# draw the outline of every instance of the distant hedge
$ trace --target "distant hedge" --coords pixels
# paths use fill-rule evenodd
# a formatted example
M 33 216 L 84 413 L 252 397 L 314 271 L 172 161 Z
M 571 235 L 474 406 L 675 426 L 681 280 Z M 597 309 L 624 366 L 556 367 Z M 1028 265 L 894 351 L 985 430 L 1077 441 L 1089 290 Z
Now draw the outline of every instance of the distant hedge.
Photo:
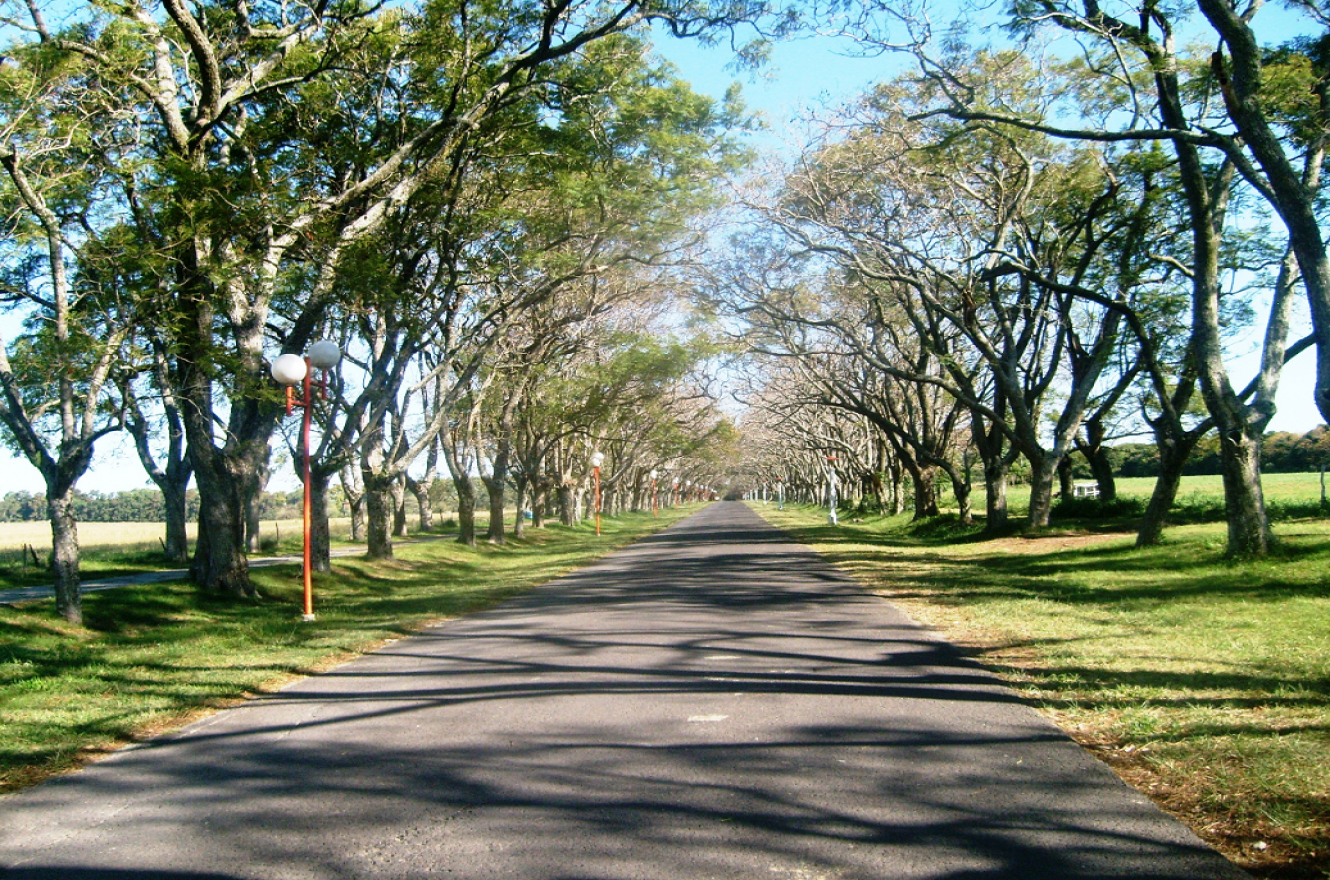
M 161 494 L 156 488 L 145 488 L 112 493 L 89 493 L 75 492 L 75 515 L 81 522 L 161 522 L 164 518 L 164 508 Z M 19 491 L 7 493 L 0 501 L 0 522 L 42 521 L 46 519 L 46 507 L 44 494 Z M 302 490 L 287 493 L 265 493 L 261 507 L 261 516 L 266 519 L 299 518 L 302 499 Z M 191 489 L 187 494 L 187 516 L 192 521 L 198 517 L 198 494 Z M 335 505 L 341 500 L 340 493 L 332 500 Z
M 1263 471 L 1270 473 L 1295 473 L 1319 471 L 1323 466 L 1330 467 L 1330 428 L 1320 426 L 1305 434 L 1278 432 L 1267 434 L 1263 442 Z M 1152 477 L 1158 475 L 1158 452 L 1153 443 L 1132 443 L 1113 446 L 1108 452 L 1115 474 L 1122 477 Z M 1182 472 L 1186 475 L 1217 475 L 1221 473 L 1218 438 L 1212 434 L 1199 443 Z

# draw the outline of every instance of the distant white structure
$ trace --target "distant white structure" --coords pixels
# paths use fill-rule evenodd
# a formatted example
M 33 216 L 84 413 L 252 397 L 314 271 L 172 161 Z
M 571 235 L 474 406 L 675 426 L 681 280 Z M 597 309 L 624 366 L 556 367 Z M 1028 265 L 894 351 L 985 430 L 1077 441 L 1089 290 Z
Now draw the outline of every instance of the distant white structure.
M 1094 482 L 1081 482 L 1073 484 L 1073 498 L 1098 498 L 1100 493 L 1098 484 Z

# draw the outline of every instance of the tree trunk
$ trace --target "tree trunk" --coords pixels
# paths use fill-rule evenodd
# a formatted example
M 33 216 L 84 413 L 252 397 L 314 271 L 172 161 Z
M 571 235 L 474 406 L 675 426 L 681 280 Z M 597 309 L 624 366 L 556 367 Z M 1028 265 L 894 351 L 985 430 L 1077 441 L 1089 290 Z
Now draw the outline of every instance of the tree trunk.
M 530 507 L 532 514 L 532 528 L 539 529 L 544 528 L 546 515 L 547 495 L 548 490 L 543 479 L 530 481 Z
M 365 502 L 363 485 L 357 483 L 356 478 L 357 472 L 349 466 L 342 469 L 340 474 L 343 489 L 350 515 L 350 539 L 355 542 L 365 541 Z
M 192 465 L 186 450 L 184 429 L 174 395 L 170 390 L 165 361 L 165 353 L 159 344 L 154 346 L 158 386 L 163 398 L 168 445 L 164 464 L 159 465 L 150 445 L 150 430 L 138 407 L 137 401 L 127 383 L 122 399 L 130 406 L 124 426 L 134 439 L 141 464 L 162 494 L 165 520 L 164 552 L 168 560 L 183 564 L 189 561 L 187 490 L 192 476 Z
M 484 478 L 484 484 L 488 494 L 489 522 L 486 538 L 488 542 L 498 545 L 504 544 L 506 540 L 505 519 L 505 490 L 506 478 Z
M 516 511 L 513 530 L 513 537 L 519 540 L 524 537 L 525 529 L 525 510 L 527 499 L 527 490 L 528 482 L 524 474 L 518 472 L 515 481 L 515 497 Z
M 76 521 L 73 509 L 72 483 L 67 489 L 48 490 L 47 505 L 52 534 L 53 548 L 51 565 L 54 582 L 57 613 L 70 624 L 82 625 L 82 612 L 79 573 L 80 553 Z
M 486 538 L 490 543 L 501 545 L 505 543 L 505 495 L 510 465 L 510 453 L 511 445 L 506 425 L 498 440 L 498 446 L 493 462 L 491 476 L 481 478 L 488 494 L 489 522 Z M 520 522 L 521 516 L 521 504 L 519 499 L 517 514 Z
M 1272 540 L 1264 505 L 1261 478 L 1261 436 L 1252 437 L 1247 431 L 1236 431 L 1227 437 L 1221 436 L 1221 460 L 1228 527 L 1228 554 L 1239 556 L 1262 556 L 1268 553 Z
M 871 491 L 876 505 L 876 509 L 879 514 L 886 513 L 886 501 L 883 476 L 881 471 L 874 471 L 870 477 L 871 483 Z
M 253 474 L 244 494 L 245 539 L 247 553 L 253 554 L 259 550 L 261 530 L 261 507 L 263 493 L 271 473 L 269 456 L 265 456 L 257 469 Z M 303 460 L 299 451 L 294 462 L 297 478 L 303 480 Z
M 1009 465 L 1003 456 L 985 457 L 983 463 L 986 498 L 986 521 L 983 533 L 994 536 L 1004 534 L 1008 528 L 1010 520 L 1007 492 Z
M 1117 498 L 1116 483 L 1112 465 L 1104 442 L 1105 434 L 1104 428 L 1098 419 L 1090 419 L 1085 422 L 1086 441 L 1077 441 L 1079 450 L 1085 456 L 1098 487 L 1098 497 L 1101 502 L 1111 502 Z
M 158 484 L 163 496 L 165 527 L 164 549 L 168 560 L 179 563 L 186 563 L 189 559 L 189 542 L 187 530 L 188 517 L 187 508 L 187 489 L 189 477 L 188 472 L 183 480 L 167 479 Z
M 406 480 L 406 488 L 416 500 L 419 517 L 419 528 L 421 532 L 431 532 L 434 528 L 434 519 L 430 489 L 434 480 L 430 479 L 418 481 L 407 475 Z
M 367 517 L 367 558 L 373 560 L 388 559 L 393 557 L 392 522 L 394 511 L 392 491 L 393 477 L 367 473 L 363 477 L 364 495 Z
M 1135 546 L 1139 548 L 1160 544 L 1167 516 L 1174 503 L 1186 462 L 1202 434 L 1194 432 L 1179 438 L 1159 437 L 1156 442 L 1160 458 L 1160 470 L 1149 502 L 1138 530 Z
M 1221 236 L 1234 170 L 1232 163 L 1225 163 L 1212 180 L 1198 147 L 1189 141 L 1174 140 L 1180 179 L 1188 207 L 1192 239 L 1192 348 L 1207 409 L 1218 427 L 1228 523 L 1229 554 L 1262 555 L 1268 552 L 1270 538 L 1260 482 L 1260 434 L 1247 417 L 1247 409 L 1232 389 L 1224 362 L 1225 341 L 1220 312 L 1220 265 Z M 1166 124 L 1179 130 L 1188 128 L 1175 67 L 1156 70 L 1161 115 Z M 1294 224 L 1289 225 L 1290 236 L 1298 236 Z M 1308 272 L 1316 273 L 1315 265 L 1303 265 Z M 1214 4 L 1205 4 L 1208 15 Z
M 330 545 L 330 531 L 328 517 L 328 488 L 331 474 L 317 469 L 311 469 L 310 481 L 311 525 L 310 530 L 311 552 L 311 570 L 319 572 L 329 572 L 331 568 Z
M 459 529 L 457 542 L 469 546 L 475 546 L 477 540 L 475 519 L 477 498 L 477 492 L 474 481 L 468 473 L 460 471 L 452 476 L 458 499 L 458 521 Z
M 1060 497 L 1064 502 L 1075 498 L 1073 466 L 1069 456 L 1063 456 L 1059 462 L 1057 469 L 1057 476 Z
M 172 373 L 200 500 L 199 535 L 191 567 L 192 580 L 206 592 L 241 598 L 256 598 L 256 591 L 250 579 L 245 539 L 245 493 L 252 484 L 255 471 L 268 455 L 268 442 L 280 412 L 275 402 L 265 403 L 256 395 L 234 394 L 226 425 L 224 446 L 217 446 L 214 383 L 207 369 L 217 360 L 215 314 L 210 303 L 215 290 L 197 260 L 207 248 L 187 245 L 182 248 L 179 331 L 181 335 Z M 262 374 L 262 324 L 237 341 L 244 367 L 237 363 L 237 382 Z
M 951 482 L 953 493 L 956 499 L 958 507 L 958 512 L 961 523 L 968 526 L 973 524 L 972 489 L 968 467 L 964 470 L 958 469 L 952 476 Z
M 191 568 L 192 580 L 206 591 L 241 598 L 256 598 L 256 591 L 250 579 L 245 544 L 243 482 L 233 477 L 220 454 L 196 456 L 196 479 L 200 495 L 198 526 L 199 535 Z
M 903 466 L 899 457 L 891 457 L 888 466 L 888 480 L 890 499 L 890 512 L 892 516 L 900 515 L 904 509 L 903 476 Z
M 563 482 L 558 489 L 558 498 L 560 521 L 564 526 L 574 526 L 577 521 L 577 514 L 573 487 L 569 484 Z
M 400 477 L 391 481 L 390 488 L 392 503 L 392 533 L 394 537 L 406 537 L 408 533 L 406 506 L 406 492 L 405 477 Z
M 1028 526 L 1035 529 L 1048 527 L 1052 507 L 1053 487 L 1061 457 L 1045 452 L 1035 458 L 1030 460 L 1031 469 L 1030 476 L 1030 493 Z
M 913 519 L 917 521 L 938 516 L 940 512 L 936 488 L 936 468 L 932 466 L 923 466 L 913 463 L 907 462 L 906 466 L 912 482 L 914 499 L 914 510 Z

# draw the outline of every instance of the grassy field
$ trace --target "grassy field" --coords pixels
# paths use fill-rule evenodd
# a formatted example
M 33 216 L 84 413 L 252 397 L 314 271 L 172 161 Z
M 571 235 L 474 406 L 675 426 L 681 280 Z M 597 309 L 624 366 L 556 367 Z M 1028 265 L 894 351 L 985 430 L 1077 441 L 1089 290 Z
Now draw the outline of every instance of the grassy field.
M 113 577 L 141 572 L 178 568 L 179 564 L 162 557 L 164 526 L 159 523 L 110 523 L 93 522 L 78 524 L 81 552 L 80 574 L 82 580 Z M 43 522 L 0 523 L 0 589 L 44 585 L 51 582 L 46 562 L 51 547 L 50 526 Z M 302 547 L 302 522 L 298 519 L 261 521 L 259 556 L 299 554 Z M 349 543 L 350 518 L 331 518 L 330 529 L 334 547 Z M 191 542 L 196 536 L 196 524 L 191 522 L 186 528 Z M 488 518 L 480 516 L 481 532 L 485 527 Z
M 86 550 L 148 551 L 160 549 L 165 533 L 162 523 L 123 523 L 83 522 L 78 524 L 80 546 Z M 27 546 L 35 547 L 39 554 L 49 552 L 51 545 L 50 524 L 42 522 L 0 523 L 0 554 L 10 555 Z M 265 539 L 269 536 L 288 543 L 299 538 L 302 526 L 301 519 L 261 521 L 261 534 Z M 349 536 L 350 518 L 332 518 L 330 528 L 335 538 L 345 539 Z M 186 527 L 191 542 L 197 535 L 197 524 L 191 521 Z
M 1266 474 L 1261 478 L 1269 516 L 1274 521 L 1312 516 L 1322 513 L 1320 502 L 1320 476 L 1315 473 Z M 1224 511 L 1221 477 L 1208 475 L 1183 477 L 1170 519 L 1177 523 L 1197 523 L 1222 519 Z M 1130 517 L 1142 514 L 1154 490 L 1155 478 L 1120 478 L 1116 481 L 1121 509 Z M 1018 521 L 1028 513 L 1028 486 L 1012 484 L 1008 489 L 1008 503 L 1012 519 Z M 977 484 L 972 494 L 972 507 L 976 514 L 982 514 L 985 507 L 985 495 L 982 484 Z M 940 505 L 955 512 L 955 504 L 948 485 L 943 483 Z M 1124 523 L 1123 528 L 1132 528 L 1130 521 Z
M 12 790 L 65 771 L 121 745 L 175 727 L 208 712 L 336 664 L 435 621 L 481 609 L 577 567 L 660 528 L 696 509 L 662 510 L 659 517 L 638 513 L 604 518 L 601 538 L 591 525 L 528 530 L 526 539 L 503 546 L 464 547 L 445 537 L 398 543 L 394 560 L 372 564 L 359 557 L 336 559 L 331 574 L 315 576 L 316 622 L 300 621 L 301 570 L 295 564 L 253 570 L 262 598 L 253 604 L 212 598 L 183 583 L 133 587 L 87 594 L 84 598 L 85 628 L 73 628 L 54 615 L 50 600 L 0 607 L 0 791 Z
M 1262 479 L 1263 488 L 1268 500 L 1277 504 L 1288 503 L 1310 503 L 1320 501 L 1320 476 L 1315 473 L 1294 473 L 1290 474 L 1263 474 Z M 1178 498 L 1183 499 L 1198 496 L 1222 501 L 1222 478 L 1217 475 L 1183 477 Z M 1154 487 L 1154 478 L 1121 478 L 1116 481 L 1119 491 L 1123 495 L 1148 499 Z
M 947 637 L 968 648 L 1076 739 L 1235 861 L 1262 877 L 1327 878 L 1330 869 L 1330 519 L 1290 519 L 1277 524 L 1278 550 L 1268 560 L 1230 561 L 1224 557 L 1224 526 L 1220 523 L 1174 526 L 1161 547 L 1138 552 L 1132 535 L 1064 525 L 1043 534 L 981 541 L 956 529 L 913 526 L 905 517 L 844 519 L 838 527 L 827 526 L 823 510 L 754 508 Z M 1278 504 L 1282 493 L 1305 493 L 1317 475 L 1267 482 L 1267 492 Z M 1193 504 L 1219 504 L 1212 491 L 1194 481 L 1183 492 L 1198 493 Z

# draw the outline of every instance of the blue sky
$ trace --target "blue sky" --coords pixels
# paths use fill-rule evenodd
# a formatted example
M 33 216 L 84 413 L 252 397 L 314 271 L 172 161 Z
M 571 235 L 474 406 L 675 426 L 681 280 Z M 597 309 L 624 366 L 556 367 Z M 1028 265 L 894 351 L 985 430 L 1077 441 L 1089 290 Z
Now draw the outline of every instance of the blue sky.
M 823 37 L 785 41 L 774 46 L 769 64 L 758 70 L 734 70 L 734 53 L 729 44 L 705 46 L 695 40 L 680 40 L 661 35 L 655 42 L 656 52 L 676 66 L 697 91 L 720 100 L 732 83 L 740 83 L 748 109 L 759 113 L 776 132 L 822 102 L 838 103 L 861 93 L 874 83 L 889 76 L 902 65 L 898 59 L 850 57 L 838 41 Z

